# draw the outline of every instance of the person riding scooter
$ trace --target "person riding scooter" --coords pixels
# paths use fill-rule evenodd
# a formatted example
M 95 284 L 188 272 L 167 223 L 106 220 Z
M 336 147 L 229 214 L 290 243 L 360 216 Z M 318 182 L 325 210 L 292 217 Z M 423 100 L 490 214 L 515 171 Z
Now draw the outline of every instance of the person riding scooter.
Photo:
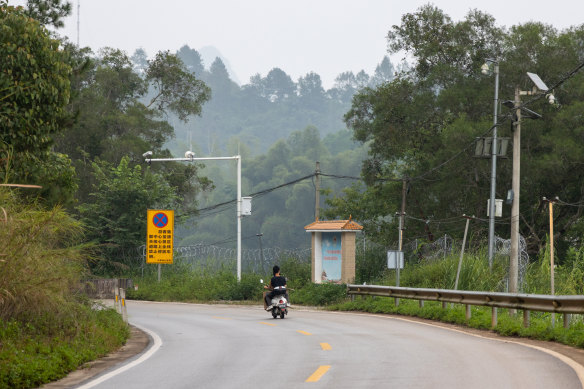
M 286 288 L 286 278 L 280 275 L 280 269 L 278 265 L 273 266 L 273 276 L 270 282 L 270 286 L 265 285 L 264 288 L 270 290 L 270 292 L 266 293 L 265 299 L 267 307 L 266 310 L 270 310 L 273 306 L 271 302 L 275 295 L 284 294 L 288 303 L 289 301 L 288 294 Z

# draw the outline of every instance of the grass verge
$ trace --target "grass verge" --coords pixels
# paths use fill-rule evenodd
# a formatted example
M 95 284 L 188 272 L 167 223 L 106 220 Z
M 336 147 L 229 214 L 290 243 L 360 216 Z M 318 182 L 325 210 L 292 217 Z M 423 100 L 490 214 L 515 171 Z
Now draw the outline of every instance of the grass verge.
M 67 314 L 62 313 L 57 316 L 49 314 L 27 321 L 18 320 L 0 321 L 0 388 L 33 388 L 64 377 L 70 372 L 87 362 L 97 359 L 122 346 L 130 335 L 130 329 L 123 321 L 120 315 L 111 309 L 96 309 L 86 304 L 71 303 L 67 308 Z
M 334 304 L 328 307 L 329 310 L 395 314 L 424 318 L 484 330 L 491 330 L 491 307 L 471 307 L 471 319 L 466 321 L 464 305 L 456 304 L 452 307 L 442 308 L 442 302 L 430 302 L 426 301 L 424 307 L 419 307 L 418 301 L 401 299 L 400 304 L 396 307 L 393 298 L 356 297 L 354 301 L 348 301 Z M 504 336 L 515 336 L 547 341 L 553 341 L 580 348 L 584 348 L 584 324 L 581 317 L 573 318 L 569 329 L 563 328 L 562 315 L 556 314 L 555 326 L 551 325 L 551 313 L 531 312 L 531 325 L 525 329 L 522 325 L 523 321 L 522 314 L 510 315 L 508 309 L 500 309 L 498 315 L 498 324 L 492 330 Z

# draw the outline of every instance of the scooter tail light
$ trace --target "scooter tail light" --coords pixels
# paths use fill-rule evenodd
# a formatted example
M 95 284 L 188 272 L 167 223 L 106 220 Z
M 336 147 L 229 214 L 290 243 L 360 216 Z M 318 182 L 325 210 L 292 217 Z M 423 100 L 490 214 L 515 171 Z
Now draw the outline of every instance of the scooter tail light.
M 279 303 L 282 304 L 283 304 L 283 300 L 280 300 Z

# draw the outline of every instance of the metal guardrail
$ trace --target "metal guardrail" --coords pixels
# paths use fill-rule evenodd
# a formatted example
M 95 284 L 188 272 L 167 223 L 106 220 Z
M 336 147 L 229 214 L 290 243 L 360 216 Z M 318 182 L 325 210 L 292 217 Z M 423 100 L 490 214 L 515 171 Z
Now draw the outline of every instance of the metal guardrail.
M 529 311 L 536 311 L 558 313 L 564 314 L 564 327 L 569 326 L 569 314 L 584 314 L 584 295 L 551 295 L 517 294 L 493 292 L 486 292 L 451 290 L 397 287 L 393 286 L 359 285 L 349 284 L 347 288 L 347 294 L 352 295 L 378 296 L 419 300 L 422 307 L 424 301 L 441 301 L 445 307 L 446 303 L 466 304 L 466 317 L 470 319 L 470 305 L 493 307 L 492 320 L 492 327 L 496 326 L 497 318 L 496 308 L 503 308 L 523 310 L 524 314 L 524 325 L 529 326 Z

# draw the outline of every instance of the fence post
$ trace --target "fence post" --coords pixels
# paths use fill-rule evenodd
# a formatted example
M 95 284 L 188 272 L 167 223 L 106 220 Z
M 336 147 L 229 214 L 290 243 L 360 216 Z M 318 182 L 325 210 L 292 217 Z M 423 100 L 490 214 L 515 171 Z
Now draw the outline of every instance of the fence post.
M 469 321 L 471 318 L 471 306 L 470 304 L 466 304 L 465 307 L 465 316 L 467 321 Z
M 495 328 L 497 325 L 497 307 L 492 307 L 492 313 L 491 324 L 491 328 Z
M 565 329 L 568 329 L 570 325 L 571 314 L 565 313 L 563 315 L 563 325 Z
M 114 305 L 117 313 L 121 313 L 121 311 L 119 305 L 119 290 L 117 282 L 117 278 L 114 282 L 114 297 L 115 295 Z
M 422 308 L 424 307 L 424 300 L 419 300 L 419 307 Z
M 442 304 L 442 308 L 445 309 L 447 308 L 447 302 L 444 302 L 443 300 Z
M 524 309 L 523 312 L 523 324 L 524 328 L 528 328 L 530 325 L 530 311 L 526 309 Z
M 125 300 L 125 289 L 121 288 L 120 290 L 121 298 L 121 308 L 123 321 L 126 323 L 128 322 L 127 313 L 126 303 Z

